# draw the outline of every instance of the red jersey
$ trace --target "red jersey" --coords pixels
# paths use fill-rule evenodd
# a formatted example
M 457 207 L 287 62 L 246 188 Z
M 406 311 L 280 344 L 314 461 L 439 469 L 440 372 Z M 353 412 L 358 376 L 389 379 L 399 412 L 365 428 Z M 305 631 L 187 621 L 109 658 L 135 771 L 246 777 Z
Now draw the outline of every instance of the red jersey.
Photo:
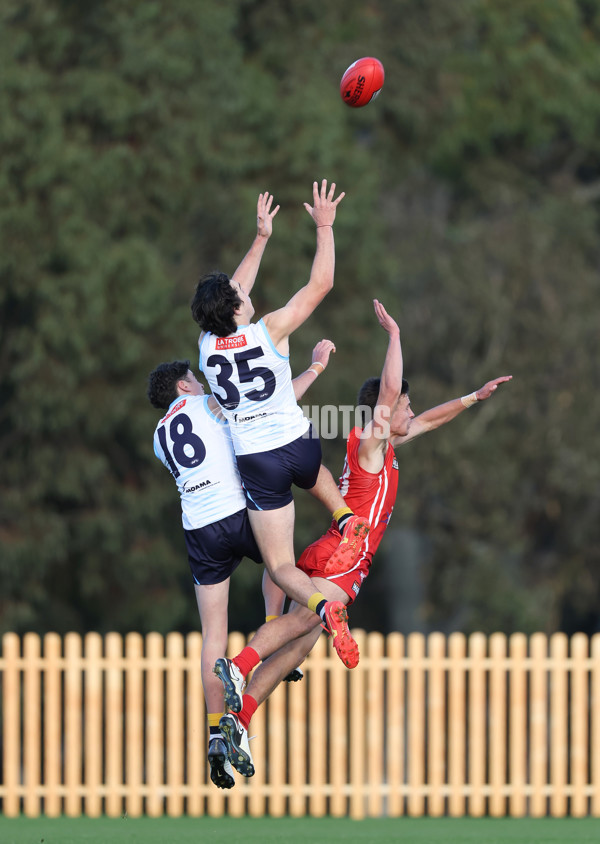
M 393 511 L 398 489 L 398 465 L 393 446 L 388 442 L 383 467 L 379 473 L 373 474 L 361 468 L 358 457 L 361 429 L 357 427 L 351 431 L 347 441 L 347 451 L 343 471 L 339 481 L 339 487 L 348 507 L 357 515 L 368 518 L 371 527 L 363 549 L 362 557 L 367 557 L 369 565 L 387 527 Z M 335 531 L 340 536 L 336 526 Z
M 368 518 L 371 527 L 360 554 L 351 570 L 340 575 L 330 576 L 330 580 L 341 586 L 353 601 L 371 565 L 372 558 L 379 545 L 391 517 L 397 493 L 398 483 L 398 463 L 392 446 L 388 443 L 383 468 L 376 474 L 364 470 L 359 464 L 358 451 L 362 429 L 354 428 L 348 437 L 346 458 L 339 486 L 347 504 L 355 514 Z M 312 577 L 323 576 L 323 567 L 341 540 L 341 535 L 334 520 L 327 533 L 307 548 L 298 560 L 298 567 Z

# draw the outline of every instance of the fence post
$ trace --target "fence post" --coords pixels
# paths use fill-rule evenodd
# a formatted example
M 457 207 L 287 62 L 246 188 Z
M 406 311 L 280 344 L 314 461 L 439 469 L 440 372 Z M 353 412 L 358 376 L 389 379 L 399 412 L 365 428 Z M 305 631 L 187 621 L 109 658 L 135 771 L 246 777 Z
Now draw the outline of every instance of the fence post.
M 206 709 L 204 700 L 201 673 L 201 659 L 202 637 L 199 632 L 195 631 L 188 634 L 187 639 L 187 704 L 186 721 L 187 725 L 186 740 L 187 768 L 187 780 L 189 791 L 186 814 L 197 817 L 203 814 L 204 800 L 201 791 L 205 781 L 205 772 L 207 768 L 204 749 L 208 746 L 206 731 Z
M 402 663 L 404 656 L 404 636 L 399 633 L 390 633 L 386 639 L 387 655 L 389 666 L 387 674 L 387 704 L 388 722 L 387 745 L 387 777 L 389 785 L 388 814 L 392 817 L 403 816 L 405 799 L 404 793 L 405 775 L 404 752 L 405 748 L 404 733 L 405 726 L 404 681 L 405 671 Z
M 490 658 L 491 662 L 489 686 L 489 777 L 491 788 L 491 794 L 489 802 L 489 812 L 491 816 L 501 817 L 506 815 L 506 799 L 503 792 L 506 781 L 506 691 L 506 636 L 502 633 L 493 633 L 490 638 Z
M 298 683 L 287 684 L 288 711 L 289 761 L 289 773 L 291 792 L 289 803 L 289 814 L 293 817 L 303 817 L 306 813 L 306 797 L 305 790 L 307 783 L 307 755 L 309 748 L 309 720 L 307 712 L 307 693 L 308 677 Z
M 384 768 L 385 764 L 384 744 L 385 740 L 385 724 L 382 715 L 384 708 L 384 672 L 382 666 L 384 650 L 384 638 L 381 633 L 371 632 L 365 637 L 367 664 L 366 670 L 360 672 L 360 676 L 362 689 L 359 689 L 359 676 L 355 671 L 350 677 L 352 702 L 361 691 L 366 697 L 366 724 L 361 725 L 365 736 L 365 744 L 360 746 L 365 748 L 366 759 L 355 759 L 351 753 L 351 779 L 352 789 L 360 788 L 361 771 L 367 773 L 368 791 L 367 816 L 372 817 L 380 817 L 383 811 L 382 784 L 385 778 Z M 351 736 L 355 736 L 355 728 L 352 724 L 353 705 L 351 702 Z M 362 806 L 364 818 L 364 800 Z
M 568 643 L 567 636 L 563 633 L 556 633 L 550 638 L 551 670 L 550 717 L 550 747 L 551 751 L 550 764 L 550 780 L 551 784 L 550 809 L 552 817 L 564 817 L 567 812 L 567 801 L 566 790 L 568 762 L 568 673 L 567 669 L 568 649 Z
M 429 796 L 427 802 L 427 814 L 434 817 L 443 816 L 445 807 L 445 799 L 441 791 L 445 780 L 445 767 L 446 703 L 446 690 L 444 661 L 445 657 L 445 636 L 438 632 L 433 632 L 428 639 L 428 648 L 430 667 L 429 671 L 428 702 L 427 706 L 428 712 L 428 774 Z
M 465 815 L 466 753 L 466 640 L 464 634 L 457 632 L 450 635 L 448 643 L 449 662 L 448 699 L 448 776 L 450 787 L 450 795 L 448 803 L 450 817 L 460 817 Z
M 483 791 L 485 776 L 486 742 L 486 678 L 484 664 L 486 649 L 486 638 L 483 633 L 476 632 L 469 637 L 469 656 L 470 660 L 469 681 L 469 731 L 469 785 L 470 789 L 469 810 L 469 816 L 479 817 L 485 814 L 485 798 Z
M 102 658 L 102 637 L 97 633 L 88 633 L 85 637 L 84 645 L 85 651 L 85 664 L 84 719 L 85 729 L 84 752 L 85 789 L 84 798 L 85 814 L 91 817 L 99 817 L 102 813 L 102 798 L 98 789 L 103 781 L 103 753 L 102 730 L 103 708 L 103 683 L 101 662 Z
M 527 640 L 524 634 L 516 633 L 510 636 L 509 646 L 511 665 L 510 692 L 509 731 L 509 779 L 510 785 L 509 812 L 511 817 L 521 817 L 525 815 L 527 799 L 525 792 L 525 787 L 527 751 L 527 681 L 526 674 Z
M 140 633 L 128 633 L 125 640 L 126 673 L 125 678 L 125 701 L 126 713 L 125 736 L 126 789 L 125 812 L 132 817 L 140 817 L 143 812 L 143 799 L 141 789 L 143 776 L 144 756 L 144 738 L 143 721 L 144 699 L 144 666 L 143 639 Z
M 347 742 L 348 720 L 348 703 L 347 699 L 348 681 L 348 670 L 337 657 L 332 655 L 332 646 L 328 643 L 328 661 L 330 686 L 329 721 L 331 727 L 329 731 L 329 747 L 330 759 L 335 759 L 335 764 L 330 767 L 330 780 L 332 788 L 332 794 L 330 802 L 330 814 L 334 817 L 342 817 L 346 815 L 348 802 L 345 792 L 345 786 L 348 780 L 348 746 Z M 362 707 L 362 700 L 356 703 Z
M 365 804 L 370 798 L 371 778 L 372 769 L 369 765 L 366 742 L 369 741 L 369 752 L 381 760 L 381 746 L 375 725 L 371 725 L 368 719 L 369 708 L 366 698 L 365 680 L 370 668 L 359 668 L 351 670 L 344 669 L 344 678 L 349 704 L 346 728 L 351 739 L 351 751 L 345 781 L 341 781 L 340 785 L 350 784 L 349 813 L 354 820 L 362 820 L 365 816 Z M 355 630 L 353 634 L 359 648 L 361 656 L 368 665 L 371 659 L 369 638 L 363 630 Z M 335 710 L 330 713 L 331 731 L 337 728 Z
M 66 634 L 64 647 L 65 655 L 65 682 L 64 705 L 65 741 L 65 759 L 64 763 L 66 792 L 65 803 L 65 814 L 69 817 L 79 817 L 82 812 L 82 800 L 81 791 L 83 768 L 82 735 L 82 679 L 83 675 L 82 662 L 82 640 L 79 634 L 71 632 Z
M 2 689 L 3 687 L 3 761 L 4 789 L 3 812 L 8 817 L 17 817 L 20 813 L 20 805 L 19 788 L 21 765 L 21 677 L 18 663 L 20 658 L 20 639 L 15 633 L 5 633 L 2 638 L 4 667 Z
M 592 816 L 600 818 L 600 695 L 600 633 L 595 633 L 591 641 L 591 656 L 592 660 L 590 697 L 591 719 L 591 734 L 590 738 L 591 758 L 590 772 L 592 788 L 591 809 Z
M 412 816 L 422 816 L 424 812 L 424 800 L 423 791 L 424 783 L 425 735 L 425 671 L 424 667 L 425 647 L 425 640 L 423 635 L 419 633 L 411 633 L 408 638 L 408 719 L 407 723 L 408 733 L 408 764 L 409 780 L 408 813 Z
M 588 751 L 588 674 L 586 663 L 588 656 L 588 640 L 584 633 L 576 633 L 571 640 L 572 674 L 571 687 L 572 691 L 571 698 L 571 782 L 573 796 L 571 802 L 571 817 L 582 817 L 587 814 L 587 805 L 588 801 L 585 792 L 585 787 L 587 783 Z M 596 753 L 600 752 L 597 747 L 591 751 Z
M 119 817 L 123 810 L 123 802 L 121 791 L 123 776 L 123 671 L 120 663 L 123 657 L 123 642 L 120 634 L 112 632 L 107 634 L 105 641 L 106 654 L 105 685 L 106 689 L 104 718 L 105 726 L 105 779 L 106 791 L 105 811 L 108 817 Z
M 313 817 L 323 817 L 327 811 L 327 799 L 324 788 L 327 753 L 327 677 L 326 672 L 327 662 L 325 637 L 321 635 L 311 652 L 307 670 L 309 685 L 309 709 L 311 721 L 309 759 L 309 775 L 311 787 L 309 795 L 308 806 L 309 815 Z
M 40 801 L 38 790 L 40 784 L 41 762 L 40 746 L 41 724 L 40 712 L 41 708 L 41 642 L 37 633 L 28 633 L 24 635 L 23 648 L 24 664 L 23 705 L 24 713 L 23 724 L 24 746 L 24 781 L 25 789 L 24 812 L 29 817 L 37 817 L 40 813 Z
M 166 644 L 166 696 L 166 727 L 167 735 L 166 742 L 167 766 L 167 814 L 171 817 L 178 817 L 182 815 L 184 802 L 182 792 L 184 773 L 183 757 L 184 743 L 183 737 L 184 731 L 184 679 L 183 656 L 183 636 L 177 632 L 172 632 L 167 635 Z
M 545 815 L 547 811 L 547 799 L 544 793 L 544 788 L 547 783 L 547 731 L 548 727 L 547 718 L 548 699 L 547 666 L 547 637 L 542 633 L 534 633 L 531 638 L 530 645 L 530 652 L 532 664 L 530 675 L 530 760 L 532 795 L 530 807 L 532 817 L 540 817 Z
M 62 643 L 59 635 L 55 633 L 48 633 L 44 638 L 44 703 L 43 708 L 44 730 L 44 786 L 45 790 L 44 809 L 44 814 L 49 817 L 56 817 L 61 815 L 61 797 L 59 793 L 59 787 L 61 780 L 61 761 L 62 715 L 63 707 L 62 702 L 61 669 L 60 664 Z
M 281 683 L 269 697 L 268 728 L 268 768 L 271 793 L 269 801 L 269 815 L 275 817 L 283 817 L 286 812 L 286 799 L 282 789 L 286 779 L 286 740 L 287 736 L 286 699 L 286 683 Z
M 152 632 L 146 635 L 146 778 L 148 793 L 146 801 L 146 814 L 151 817 L 161 816 L 164 812 L 164 758 L 165 752 L 164 735 L 164 639 L 159 633 Z

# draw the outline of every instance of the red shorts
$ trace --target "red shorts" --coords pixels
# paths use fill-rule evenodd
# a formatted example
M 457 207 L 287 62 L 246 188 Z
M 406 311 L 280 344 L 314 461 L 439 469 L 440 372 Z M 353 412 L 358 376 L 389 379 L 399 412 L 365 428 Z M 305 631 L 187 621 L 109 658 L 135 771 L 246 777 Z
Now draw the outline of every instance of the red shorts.
M 303 571 L 310 577 L 320 577 L 325 578 L 324 569 L 325 565 L 341 541 L 341 535 L 336 531 L 330 529 L 327 533 L 306 548 L 297 562 L 297 567 Z M 361 554 L 353 568 L 347 572 L 326 577 L 326 579 L 340 587 L 349 597 L 348 605 L 352 604 L 358 593 L 367 575 L 370 567 L 370 558 L 366 558 Z

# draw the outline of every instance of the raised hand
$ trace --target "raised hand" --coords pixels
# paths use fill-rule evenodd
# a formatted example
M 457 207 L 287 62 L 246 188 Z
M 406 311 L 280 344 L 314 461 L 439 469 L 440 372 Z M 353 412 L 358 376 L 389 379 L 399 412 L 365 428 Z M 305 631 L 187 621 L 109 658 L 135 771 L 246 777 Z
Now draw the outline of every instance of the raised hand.
M 509 375 L 507 376 L 502 376 L 486 383 L 483 387 L 476 391 L 477 400 L 482 401 L 490 398 L 497 389 L 498 385 L 511 380 L 513 376 Z
M 316 180 L 313 184 L 313 206 L 306 203 L 303 204 L 307 211 L 312 217 L 317 227 L 332 226 L 335 219 L 337 207 L 345 195 L 345 192 L 341 192 L 338 197 L 334 199 L 336 184 L 332 182 L 328 192 L 327 187 L 327 180 L 323 178 L 320 189 Z
M 319 364 L 323 367 L 323 371 L 327 367 L 331 353 L 335 353 L 336 348 L 333 342 L 327 339 L 323 339 L 317 343 L 313 350 L 312 357 L 312 364 Z
M 400 330 L 398 325 L 395 321 L 386 311 L 383 305 L 376 299 L 373 300 L 375 313 L 380 324 L 388 334 L 388 335 L 399 334 Z
M 272 233 L 273 219 L 281 207 L 278 205 L 271 211 L 273 196 L 267 192 L 259 194 L 257 205 L 257 234 L 268 239 Z

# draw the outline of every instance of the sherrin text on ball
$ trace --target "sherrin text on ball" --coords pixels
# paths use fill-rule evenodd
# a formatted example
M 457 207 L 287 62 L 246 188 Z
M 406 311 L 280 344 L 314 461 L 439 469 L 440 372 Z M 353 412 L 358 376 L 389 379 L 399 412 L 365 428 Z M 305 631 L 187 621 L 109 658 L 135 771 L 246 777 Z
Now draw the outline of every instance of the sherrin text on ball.
M 384 84 L 385 73 L 381 61 L 373 57 L 363 57 L 352 63 L 343 74 L 340 85 L 340 94 L 345 104 L 353 108 L 359 108 L 365 106 L 378 96 Z

